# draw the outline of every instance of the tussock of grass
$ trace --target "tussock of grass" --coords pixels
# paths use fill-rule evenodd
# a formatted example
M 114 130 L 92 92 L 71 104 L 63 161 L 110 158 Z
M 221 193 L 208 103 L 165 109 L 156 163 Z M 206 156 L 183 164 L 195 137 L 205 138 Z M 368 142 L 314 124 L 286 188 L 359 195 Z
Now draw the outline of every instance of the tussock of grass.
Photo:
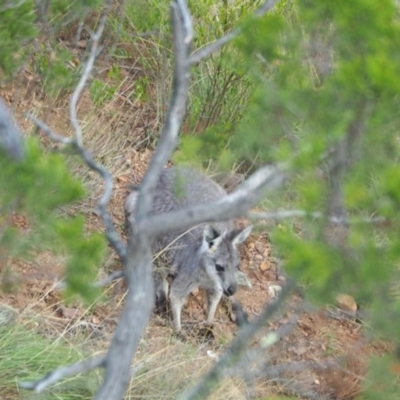
M 51 370 L 58 367 L 63 363 L 67 364 L 78 361 L 82 358 L 76 348 L 58 341 L 53 342 L 27 329 L 21 323 L 0 324 L 0 394 L 8 399 L 31 398 L 38 398 L 37 396 L 19 389 L 17 382 L 27 380 L 34 380 L 42 377 Z M 52 386 L 48 391 L 40 395 L 40 399 L 50 399 L 61 398 L 65 400 L 72 399 L 91 399 L 99 382 L 94 373 L 71 378 L 57 385 Z

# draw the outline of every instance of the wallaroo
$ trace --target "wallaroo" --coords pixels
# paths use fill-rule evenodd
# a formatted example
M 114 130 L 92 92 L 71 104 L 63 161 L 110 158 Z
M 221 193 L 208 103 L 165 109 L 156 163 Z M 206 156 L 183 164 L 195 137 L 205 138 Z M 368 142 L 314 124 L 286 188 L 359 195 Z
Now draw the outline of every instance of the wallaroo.
M 206 290 L 208 304 L 208 314 L 206 323 L 211 325 L 218 305 L 223 294 L 230 297 L 237 291 L 237 273 L 239 266 L 239 257 L 236 246 L 246 240 L 252 230 L 251 226 L 244 229 L 234 229 L 233 222 L 229 221 L 213 224 L 204 224 L 198 225 L 186 231 L 172 231 L 157 238 L 153 247 L 155 253 L 163 251 L 164 259 L 167 269 L 158 266 L 155 272 L 156 290 L 156 303 L 159 307 L 167 300 L 169 285 L 167 279 L 167 274 L 174 277 L 170 290 L 169 297 L 175 331 L 181 331 L 181 311 L 186 299 L 191 292 L 199 287 Z M 206 204 L 223 199 L 227 194 L 221 186 L 203 174 L 191 168 L 175 167 L 163 169 L 156 188 L 151 213 L 160 214 L 187 208 L 194 205 Z M 137 196 L 137 192 L 133 191 L 128 196 L 125 202 L 125 212 L 127 225 L 134 224 L 134 213 Z

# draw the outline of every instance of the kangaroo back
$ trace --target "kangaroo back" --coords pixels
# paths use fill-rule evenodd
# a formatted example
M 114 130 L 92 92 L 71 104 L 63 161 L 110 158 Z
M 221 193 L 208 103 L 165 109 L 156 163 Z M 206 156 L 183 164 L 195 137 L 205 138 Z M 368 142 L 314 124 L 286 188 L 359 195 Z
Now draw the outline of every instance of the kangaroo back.
M 153 214 L 161 214 L 188 208 L 195 205 L 207 204 L 223 199 L 227 194 L 224 189 L 215 182 L 203 174 L 193 169 L 172 167 L 163 170 L 155 191 L 152 210 Z M 173 231 L 159 237 L 158 244 L 162 249 L 173 242 L 176 244 L 171 247 L 170 255 L 176 256 L 174 249 L 181 249 L 194 244 L 199 245 L 202 238 L 205 224 L 193 227 L 185 233 L 184 231 Z M 224 222 L 215 224 L 221 232 L 234 229 L 232 222 Z M 177 265 L 171 265 L 171 268 L 177 268 Z M 182 251 L 180 250 L 177 255 Z

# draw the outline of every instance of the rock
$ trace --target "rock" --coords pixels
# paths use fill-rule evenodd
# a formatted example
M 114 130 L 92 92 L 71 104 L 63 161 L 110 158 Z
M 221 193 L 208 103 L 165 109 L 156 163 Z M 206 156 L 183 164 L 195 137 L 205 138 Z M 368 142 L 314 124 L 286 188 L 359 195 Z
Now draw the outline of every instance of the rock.
M 357 304 L 354 298 L 351 296 L 347 294 L 338 294 L 336 297 L 336 302 L 338 307 L 345 311 L 347 311 L 353 314 L 355 314 L 358 308 Z
M 237 281 L 239 286 L 245 286 L 251 289 L 252 287 L 252 285 L 248 277 L 245 273 L 241 271 L 237 271 L 236 274 Z
M 268 288 L 268 293 L 271 298 L 275 298 L 275 297 L 279 296 L 280 292 L 282 291 L 282 287 L 278 285 L 270 285 Z
M 263 272 L 267 271 L 270 267 L 270 266 L 265 260 L 261 262 L 260 267 L 259 267 L 262 272 Z

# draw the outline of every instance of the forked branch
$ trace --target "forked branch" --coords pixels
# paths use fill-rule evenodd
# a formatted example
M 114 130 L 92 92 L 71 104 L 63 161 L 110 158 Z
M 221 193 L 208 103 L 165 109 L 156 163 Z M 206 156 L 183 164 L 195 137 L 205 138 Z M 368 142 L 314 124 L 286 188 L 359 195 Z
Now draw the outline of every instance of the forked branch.
M 107 168 L 96 162 L 90 152 L 84 147 L 82 139 L 82 130 L 77 117 L 77 104 L 80 96 L 91 74 L 95 60 L 99 53 L 100 40 L 105 27 L 108 13 L 114 0 L 107 0 L 98 28 L 92 35 L 92 44 L 89 56 L 82 73 L 80 80 L 71 97 L 70 104 L 70 118 L 74 131 L 75 136 L 71 138 L 67 138 L 57 134 L 43 122 L 29 114 L 25 115 L 52 140 L 67 145 L 71 145 L 83 159 L 89 168 L 95 171 L 104 179 L 105 187 L 102 195 L 98 202 L 97 207 L 105 228 L 107 239 L 122 260 L 124 260 L 126 255 L 126 248 L 115 228 L 114 223 L 111 216 L 107 210 L 107 206 L 110 200 L 113 189 L 113 180 L 111 175 Z
M 131 230 L 127 256 L 124 263 L 126 280 L 128 285 L 128 294 L 125 305 L 108 352 L 104 383 L 96 396 L 96 400 L 119 399 L 123 397 L 130 378 L 129 369 L 131 362 L 149 319 L 154 303 L 154 291 L 152 274 L 151 247 L 152 236 L 134 225 Z M 189 65 L 187 60 L 192 37 L 190 16 L 184 0 L 177 0 L 171 5 L 173 25 L 173 36 L 175 56 L 175 66 L 173 88 L 171 99 L 160 141 L 155 152 L 140 188 L 135 216 L 136 220 L 145 220 L 150 210 L 154 188 L 157 182 L 160 171 L 176 147 L 178 135 L 186 106 L 189 84 Z

